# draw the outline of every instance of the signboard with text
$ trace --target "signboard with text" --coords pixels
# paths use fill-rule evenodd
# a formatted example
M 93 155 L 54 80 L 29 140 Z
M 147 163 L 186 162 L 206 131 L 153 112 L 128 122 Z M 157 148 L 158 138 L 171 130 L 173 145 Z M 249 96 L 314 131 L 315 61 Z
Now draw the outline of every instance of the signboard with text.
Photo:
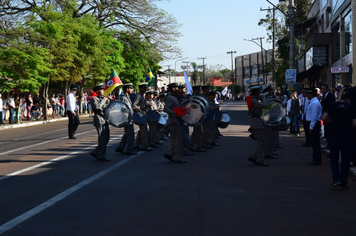
M 331 67 L 331 73 L 334 74 L 345 73 L 349 73 L 349 67 Z
M 286 84 L 292 84 L 296 83 L 296 79 L 297 71 L 296 69 L 287 69 L 286 72 L 285 76 L 286 82 Z

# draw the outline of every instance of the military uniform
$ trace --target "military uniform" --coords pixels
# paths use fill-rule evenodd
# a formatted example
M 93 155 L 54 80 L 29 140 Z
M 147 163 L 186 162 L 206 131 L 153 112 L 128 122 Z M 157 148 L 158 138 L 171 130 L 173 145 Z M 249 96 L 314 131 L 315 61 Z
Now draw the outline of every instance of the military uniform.
M 166 94 L 162 93 L 161 92 L 160 97 L 157 102 L 157 109 L 159 113 L 163 112 L 164 110 L 164 106 L 165 104 L 164 99 L 165 95 Z M 165 133 L 166 127 L 162 129 L 157 132 L 157 134 L 158 140 L 162 140 L 165 139 Z
M 252 106 L 249 111 L 249 115 L 250 114 L 252 118 L 251 127 L 254 131 L 254 134 L 257 139 L 257 141 L 255 149 L 252 155 L 249 159 L 249 161 L 251 161 L 258 165 L 260 165 L 267 166 L 267 165 L 268 164 L 264 163 L 265 153 L 265 147 L 266 143 L 265 136 L 265 125 L 261 118 L 262 113 L 262 109 L 267 107 L 267 103 L 265 98 L 261 99 L 259 98 L 253 97 L 251 103 L 252 101 Z
M 149 146 L 152 147 L 159 147 L 155 144 L 159 141 L 157 138 L 156 122 L 154 121 L 148 120 L 148 124 L 149 128 L 148 134 Z M 150 111 L 157 111 L 158 109 L 156 102 L 152 99 L 147 99 L 146 102 L 147 112 Z M 153 93 L 152 91 L 149 91 L 145 93 L 147 94 L 145 95 Z
M 210 128 L 212 121 L 209 121 L 205 119 L 202 123 L 203 141 L 203 148 L 206 149 L 212 149 L 211 145 L 212 141 L 211 139 L 210 141 Z M 212 112 L 211 107 L 213 104 L 213 102 L 211 102 L 208 100 L 209 86 L 202 86 L 204 94 L 201 96 L 203 97 L 208 101 L 209 107 L 205 108 L 211 111 L 208 112 Z M 208 91 L 207 93 L 205 92 Z
M 140 124 L 139 126 L 139 130 L 136 137 L 135 146 L 140 149 L 144 150 L 148 150 L 148 132 L 147 123 L 143 124 Z M 136 96 L 135 100 L 133 104 L 134 108 L 136 108 L 136 106 L 140 106 L 140 108 L 139 109 L 135 109 L 135 112 L 141 112 L 146 113 L 146 101 L 144 97 L 144 94 L 138 93 Z M 141 84 L 141 86 L 145 86 L 145 84 Z
M 128 124 L 124 126 L 124 133 L 118 146 L 115 151 L 118 152 L 124 153 L 129 155 L 133 155 L 138 154 L 134 152 L 134 129 L 132 119 Z M 133 114 L 133 107 L 130 95 L 126 94 L 124 94 L 121 99 L 125 104 L 127 104 L 131 111 L 131 114 Z M 133 84 L 129 83 L 122 86 L 125 87 L 123 88 L 133 86 L 131 85 Z
M 189 149 L 195 151 L 201 152 L 205 152 L 205 149 L 201 148 L 203 147 L 203 134 L 202 125 L 200 124 L 193 126 L 193 130 L 189 143 Z M 193 91 L 198 89 L 201 87 L 199 86 L 193 86 Z M 201 96 L 203 95 L 197 94 L 193 94 L 192 97 L 197 96 Z
M 275 157 L 274 156 L 274 149 L 275 145 L 277 145 L 279 135 L 279 131 L 275 129 L 271 126 L 265 125 L 265 134 L 266 144 L 265 153 L 265 157 L 270 158 L 277 158 Z M 275 96 L 266 96 L 266 100 L 267 104 L 268 102 L 276 99 Z
M 93 97 L 90 101 L 94 114 L 93 123 L 97 131 L 98 135 L 98 144 L 94 151 L 92 151 L 91 155 L 95 157 L 96 159 L 105 161 L 109 161 L 111 159 L 106 158 L 106 147 L 110 139 L 110 132 L 108 123 L 105 118 L 105 110 L 110 103 L 110 100 L 104 98 L 106 97 L 103 96 L 95 96 L 97 97 Z M 97 85 L 94 89 L 94 91 L 99 88 L 103 89 L 105 85 Z
M 177 98 L 174 94 L 169 94 L 166 98 L 164 109 L 164 110 L 168 115 L 169 116 L 168 120 L 168 124 L 170 128 L 171 138 L 171 144 L 169 149 L 165 155 L 166 158 L 170 159 L 175 162 L 183 162 L 181 159 L 183 151 L 182 145 L 181 128 L 181 123 L 178 117 L 174 111 L 174 107 L 179 107 L 179 103 Z

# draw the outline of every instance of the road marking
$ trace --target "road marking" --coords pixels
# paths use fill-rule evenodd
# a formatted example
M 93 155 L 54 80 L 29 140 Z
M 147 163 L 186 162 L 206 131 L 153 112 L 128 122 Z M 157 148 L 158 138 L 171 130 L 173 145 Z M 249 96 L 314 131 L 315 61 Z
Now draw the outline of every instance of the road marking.
M 68 130 L 68 128 L 62 128 L 64 129 L 60 129 L 56 130 L 43 133 L 37 134 L 38 135 L 27 136 L 21 139 L 14 139 L 14 141 L 19 141 L 25 139 L 27 139 L 40 136 L 43 135 L 52 133 L 61 131 L 66 130 Z M 12 141 L 8 141 L 6 142 L 10 142 Z
M 72 187 L 57 195 L 43 203 L 34 208 L 15 218 L 0 226 L 0 234 L 1 234 L 11 229 L 21 223 L 41 212 L 51 206 L 55 204 L 73 193 L 105 175 L 121 166 L 127 163 L 140 155 L 145 152 L 139 152 L 138 155 L 133 155 L 102 171 L 87 179 Z
M 64 137 L 55 139 L 53 139 L 43 142 L 31 145 L 23 147 L 8 151 L 0 153 L 0 156 L 4 155 L 18 151 L 30 148 L 37 146 L 38 146 L 49 143 L 63 139 L 67 138 L 67 136 Z M 76 134 L 77 136 L 88 133 L 89 132 L 93 132 L 97 130 L 89 130 L 91 131 L 87 131 L 80 133 Z

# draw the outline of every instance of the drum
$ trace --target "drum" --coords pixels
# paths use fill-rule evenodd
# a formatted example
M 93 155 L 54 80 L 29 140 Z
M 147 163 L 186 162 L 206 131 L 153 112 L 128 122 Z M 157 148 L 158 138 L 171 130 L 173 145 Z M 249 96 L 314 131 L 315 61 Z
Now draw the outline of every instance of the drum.
M 182 107 L 186 108 L 186 113 L 183 117 L 182 115 L 182 120 L 189 126 L 194 126 L 198 125 L 203 121 L 206 108 L 204 104 L 200 100 L 194 99 L 189 99 L 191 100 L 184 101 L 181 106 Z
M 146 124 L 147 122 L 147 116 L 142 112 L 135 112 L 132 117 L 133 120 L 135 124 L 139 125 Z
M 160 114 L 160 118 L 156 125 L 156 126 L 159 131 L 161 130 L 167 125 L 168 121 L 168 114 L 164 112 L 161 112 Z
M 267 103 L 267 107 L 264 109 L 262 109 L 262 113 L 261 118 L 267 125 L 271 126 L 275 126 L 279 125 L 282 121 L 283 117 L 284 119 L 286 115 L 286 110 L 281 101 L 277 100 L 271 100 Z
M 226 113 L 223 113 L 220 122 L 217 123 L 219 124 L 217 124 L 219 128 L 227 128 L 231 120 L 230 116 Z
M 220 110 L 216 109 L 215 111 L 214 109 L 214 121 L 220 121 L 222 118 L 223 114 Z
M 271 128 L 279 131 L 284 131 L 288 130 L 289 127 L 291 123 L 291 121 L 290 117 L 286 116 L 285 116 L 277 126 L 274 126 Z
M 207 122 L 213 121 L 215 116 L 215 112 L 213 110 L 209 110 L 208 114 L 205 116 L 204 121 Z
M 123 102 L 118 100 L 113 100 L 106 109 L 105 112 L 105 118 L 108 122 L 111 125 L 115 127 L 123 127 L 125 126 L 131 121 L 132 117 L 132 113 L 130 108 L 127 104 Z
M 151 110 L 147 112 L 147 119 L 148 121 L 157 122 L 159 121 L 161 116 L 159 112 L 152 110 Z
M 208 116 L 209 110 L 210 112 L 210 107 L 209 103 L 204 97 L 200 96 L 192 96 L 191 99 L 193 99 L 201 101 L 205 107 L 205 114 L 203 115 Z

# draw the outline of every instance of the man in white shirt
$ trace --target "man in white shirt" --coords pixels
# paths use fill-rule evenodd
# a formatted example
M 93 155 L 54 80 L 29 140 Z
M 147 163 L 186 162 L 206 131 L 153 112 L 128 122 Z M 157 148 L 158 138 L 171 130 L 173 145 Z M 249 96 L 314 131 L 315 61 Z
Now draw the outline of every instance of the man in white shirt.
M 307 108 L 306 116 L 306 120 L 309 129 L 308 132 L 313 150 L 313 156 L 312 160 L 308 161 L 309 166 L 310 165 L 321 165 L 322 159 L 321 149 L 320 142 L 320 138 L 319 134 L 320 134 L 321 125 L 320 121 L 322 116 L 322 107 L 320 102 L 318 98 L 317 91 L 316 89 L 308 89 L 307 92 L 307 96 L 310 101 L 310 102 Z
M 306 120 L 306 114 L 307 108 L 309 104 L 310 101 L 308 100 L 306 91 L 308 90 L 304 89 L 302 91 L 303 97 L 301 105 L 302 115 L 302 119 L 304 130 L 306 141 L 302 146 L 306 147 L 310 147 L 311 144 L 310 143 L 308 132 L 309 132 L 309 127 Z
M 76 87 L 75 85 L 70 87 L 70 92 L 67 96 L 66 102 L 67 100 L 67 105 L 66 110 L 69 122 L 68 125 L 68 131 L 69 139 L 76 139 L 76 137 L 74 136 L 77 129 L 80 123 L 78 111 L 76 104 L 76 97 L 75 97 L 77 90 L 77 85 Z

